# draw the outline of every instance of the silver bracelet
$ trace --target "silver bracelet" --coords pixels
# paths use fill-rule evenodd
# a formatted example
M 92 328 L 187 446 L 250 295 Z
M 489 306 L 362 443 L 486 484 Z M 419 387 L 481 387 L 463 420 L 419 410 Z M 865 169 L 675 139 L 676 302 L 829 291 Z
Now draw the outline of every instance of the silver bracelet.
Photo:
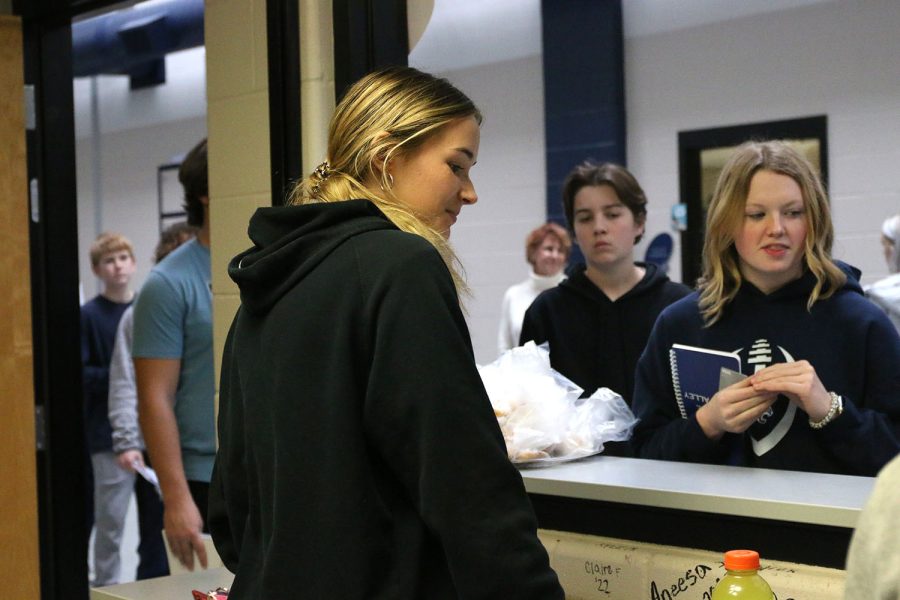
M 831 405 L 827 414 L 820 421 L 815 421 L 810 418 L 809 421 L 809 426 L 814 429 L 821 429 L 843 413 L 843 404 L 842 397 L 834 392 L 829 392 L 831 399 Z

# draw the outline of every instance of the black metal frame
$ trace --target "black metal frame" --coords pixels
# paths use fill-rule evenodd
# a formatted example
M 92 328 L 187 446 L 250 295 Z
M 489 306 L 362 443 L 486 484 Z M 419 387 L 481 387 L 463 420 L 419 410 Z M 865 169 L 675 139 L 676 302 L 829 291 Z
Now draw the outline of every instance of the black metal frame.
M 267 20 L 269 111 L 269 120 L 272 206 L 283 205 L 294 184 L 302 175 L 300 77 L 299 22 L 299 8 L 297 0 L 266 0 Z
M 333 0 L 335 94 L 337 99 L 341 98 L 348 87 L 358 79 L 375 69 L 391 65 L 408 65 L 409 48 L 406 0 Z
M 78 256 L 74 118 L 71 53 L 71 10 L 48 2 L 26 2 L 23 17 L 25 83 L 35 88 L 35 130 L 27 132 L 28 176 L 32 191 L 31 202 L 38 205 L 30 225 L 31 280 L 35 405 L 43 412 L 45 431 L 37 433 L 44 445 L 37 452 L 41 595 L 43 599 L 88 598 L 85 466 L 88 458 L 83 439 L 82 384 L 78 290 Z
M 701 260 L 705 225 L 701 197 L 701 173 L 700 154 L 706 149 L 736 145 L 752 139 L 803 139 L 814 138 L 819 140 L 821 173 L 822 181 L 826 188 L 828 184 L 828 159 L 827 116 L 822 115 L 809 117 L 679 132 L 678 137 L 680 199 L 687 207 L 687 230 L 681 232 L 681 252 L 682 282 L 692 286 L 701 274 Z
M 173 211 L 166 211 L 164 199 L 164 173 L 168 171 L 177 171 L 182 163 L 178 163 L 169 163 L 161 165 L 157 167 L 157 185 L 158 207 L 159 231 L 161 235 L 166 228 L 165 221 L 175 218 L 184 217 L 186 221 L 187 213 L 185 210 Z

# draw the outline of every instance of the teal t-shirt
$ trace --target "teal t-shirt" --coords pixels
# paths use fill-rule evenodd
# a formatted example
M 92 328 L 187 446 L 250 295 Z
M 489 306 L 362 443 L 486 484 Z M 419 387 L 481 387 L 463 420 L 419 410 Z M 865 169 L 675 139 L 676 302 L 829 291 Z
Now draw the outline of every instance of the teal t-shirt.
M 133 358 L 179 359 L 181 363 L 174 408 L 179 434 L 186 479 L 195 481 L 210 482 L 215 451 L 214 395 L 215 391 L 212 325 L 212 306 L 210 252 L 195 239 L 183 244 L 152 269 L 134 306 Z

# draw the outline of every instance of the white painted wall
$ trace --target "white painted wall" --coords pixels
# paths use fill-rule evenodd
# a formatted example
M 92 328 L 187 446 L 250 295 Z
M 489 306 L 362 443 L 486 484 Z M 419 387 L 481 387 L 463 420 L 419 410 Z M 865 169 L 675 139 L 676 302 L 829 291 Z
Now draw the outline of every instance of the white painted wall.
M 525 258 L 525 238 L 530 231 L 545 221 L 546 172 L 544 153 L 542 64 L 540 56 L 534 56 L 455 71 L 441 73 L 472 98 L 484 115 L 478 161 L 472 172 L 479 200 L 474 206 L 466 207 L 452 232 L 451 240 L 465 268 L 474 295 L 466 304 L 467 316 L 477 361 L 484 365 L 496 358 L 500 308 L 504 290 L 528 276 L 529 268 Z
M 680 131 L 824 114 L 828 116 L 830 187 L 836 233 L 835 256 L 862 269 L 865 284 L 887 275 L 878 240 L 881 220 L 900 210 L 900 35 L 900 3 L 893 0 L 855 0 L 823 3 L 669 32 L 625 39 L 628 163 L 646 190 L 652 207 L 648 219 L 650 230 L 667 228 L 669 204 L 678 200 L 677 135 Z M 680 267 L 675 260 L 676 276 L 680 276 Z
M 819 114 L 828 114 L 831 185 L 837 234 L 835 255 L 863 269 L 866 284 L 886 274 L 877 238 L 882 219 L 900 209 L 900 42 L 900 3 L 889 0 L 846 0 L 839 2 L 793 3 L 793 7 L 779 12 L 744 15 L 720 22 L 676 29 L 627 22 L 636 15 L 626 9 L 626 89 L 628 161 L 649 197 L 648 230 L 636 254 L 643 257 L 645 242 L 669 227 L 669 206 L 678 201 L 677 136 L 678 131 Z M 527 276 L 523 245 L 526 233 L 544 220 L 544 176 L 543 88 L 540 56 L 498 52 L 484 58 L 487 63 L 448 71 L 446 61 L 436 69 L 426 62 L 429 36 L 446 41 L 431 22 L 411 58 L 411 64 L 447 77 L 473 98 L 485 114 L 479 163 L 472 174 L 480 197 L 478 205 L 466 209 L 452 236 L 466 269 L 475 297 L 468 302 L 469 322 L 478 362 L 487 363 L 496 357 L 495 336 L 503 290 Z M 145 277 L 156 240 L 156 166 L 191 147 L 205 132 L 205 75 L 195 70 L 198 49 L 172 55 L 167 86 L 131 93 L 124 78 L 103 77 L 101 103 L 104 194 L 103 215 L 105 229 L 119 229 L 134 240 L 139 261 L 138 283 Z M 92 205 L 89 107 L 83 81 L 76 81 L 80 249 L 86 296 L 94 292 L 85 253 L 95 233 Z M 493 33 L 489 19 L 455 31 L 456 49 Z M 671 276 L 681 278 L 677 246 Z M 443 3 L 435 2 L 438 17 Z

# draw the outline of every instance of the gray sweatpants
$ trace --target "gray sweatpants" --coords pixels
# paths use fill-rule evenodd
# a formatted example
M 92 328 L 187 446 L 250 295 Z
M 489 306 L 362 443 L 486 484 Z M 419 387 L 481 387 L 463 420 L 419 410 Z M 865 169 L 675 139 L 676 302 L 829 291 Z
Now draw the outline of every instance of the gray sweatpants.
M 122 469 L 116 462 L 116 453 L 110 451 L 91 454 L 94 482 L 94 511 L 95 517 L 94 550 L 94 588 L 118 583 L 121 568 L 120 559 L 120 548 L 127 511 L 134 488 L 135 474 Z

